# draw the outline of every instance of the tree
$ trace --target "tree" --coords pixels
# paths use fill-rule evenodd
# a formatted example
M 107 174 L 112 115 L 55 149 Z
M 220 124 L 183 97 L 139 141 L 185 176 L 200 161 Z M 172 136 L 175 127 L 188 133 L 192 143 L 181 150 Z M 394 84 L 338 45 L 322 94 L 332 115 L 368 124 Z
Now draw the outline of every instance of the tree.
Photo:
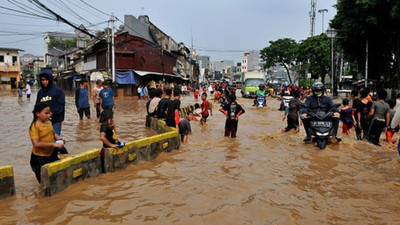
M 321 34 L 321 35 L 310 37 L 303 41 L 299 43 L 296 53 L 297 57 L 297 63 L 305 66 L 308 70 L 313 76 L 315 78 L 321 77 L 323 82 L 325 81 L 325 75 L 329 72 L 330 64 L 330 42 L 325 34 Z
M 56 47 L 64 49 L 67 49 L 69 47 L 76 47 L 77 38 L 69 39 L 64 40 L 53 37 L 50 38 L 49 47 Z
M 290 78 L 289 66 L 293 66 L 296 55 L 297 44 L 295 40 L 288 38 L 282 38 L 284 39 L 279 39 L 275 41 L 270 41 L 270 46 L 266 47 L 260 51 L 261 57 L 262 60 L 265 61 L 265 68 L 267 68 L 273 66 L 278 63 L 283 66 L 284 66 L 287 72 L 290 83 L 292 83 L 291 76 Z
M 378 81 L 378 86 L 388 86 L 396 82 L 400 86 L 400 80 L 398 75 L 400 70 L 400 1 L 386 0 L 338 0 L 336 7 L 337 9 L 337 14 L 331 22 L 331 26 L 339 31 L 340 39 L 338 40 L 342 47 L 347 60 L 358 66 L 358 71 L 365 72 L 365 66 L 366 44 L 368 41 L 369 51 L 369 66 L 368 73 L 370 78 Z

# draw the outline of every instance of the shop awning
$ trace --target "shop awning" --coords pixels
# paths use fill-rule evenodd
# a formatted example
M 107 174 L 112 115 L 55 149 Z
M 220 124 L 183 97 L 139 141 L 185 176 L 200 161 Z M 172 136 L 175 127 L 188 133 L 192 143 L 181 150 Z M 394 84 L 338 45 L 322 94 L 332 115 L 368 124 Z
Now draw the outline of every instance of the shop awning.
M 167 76 L 176 77 L 175 75 L 171 74 L 164 73 L 164 74 L 162 73 L 149 71 L 145 71 L 133 70 L 136 74 L 140 76 L 153 75 L 159 75 L 163 76 L 161 75 Z
M 120 72 L 122 71 L 116 71 L 115 75 L 116 83 L 121 84 L 135 84 L 135 80 L 134 75 L 132 71 Z
M 92 72 L 90 75 L 90 79 L 91 81 L 95 81 L 99 79 L 103 81 L 104 81 L 105 77 L 107 77 L 107 73 L 104 71 L 94 71 L 96 72 Z

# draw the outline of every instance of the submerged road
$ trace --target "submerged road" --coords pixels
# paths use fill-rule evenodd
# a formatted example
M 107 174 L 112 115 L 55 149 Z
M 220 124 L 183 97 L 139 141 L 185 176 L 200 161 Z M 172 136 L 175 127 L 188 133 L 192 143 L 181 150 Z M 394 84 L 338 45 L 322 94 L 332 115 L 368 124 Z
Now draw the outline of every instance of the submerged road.
M 2 126 L 0 137 L 0 166 L 10 164 L 14 166 L 17 192 L 16 196 L 0 201 L 0 224 L 209 224 L 400 224 L 399 210 L 400 186 L 400 164 L 395 146 L 385 143 L 380 148 L 364 142 L 356 142 L 354 135 L 344 137 L 341 143 L 334 143 L 321 152 L 315 144 L 303 144 L 304 132 L 281 134 L 279 130 L 287 124 L 282 121 L 282 112 L 277 111 L 279 103 L 276 99 L 268 99 L 268 108 L 252 108 L 252 100 L 237 98 L 246 111 L 239 120 L 238 138 L 234 139 L 223 137 L 225 119 L 216 106 L 205 127 L 191 121 L 193 133 L 189 138 L 189 143 L 170 153 L 163 153 L 153 162 L 142 161 L 135 165 L 130 165 L 124 170 L 103 175 L 76 183 L 64 191 L 51 197 L 41 197 L 39 187 L 29 165 L 31 146 L 28 133 L 34 101 L 28 102 L 25 98 L 19 102 L 16 96 L 0 92 L 0 122 Z M 72 95 L 67 95 L 67 113 L 62 135 L 67 141 L 66 146 L 72 155 L 101 146 L 99 139 L 99 124 L 95 121 L 79 121 Z M 133 97 L 118 97 L 116 116 L 117 132 L 120 139 L 127 141 L 153 135 L 152 131 L 145 127 L 145 102 Z M 182 105 L 193 104 L 193 96 L 182 98 Z

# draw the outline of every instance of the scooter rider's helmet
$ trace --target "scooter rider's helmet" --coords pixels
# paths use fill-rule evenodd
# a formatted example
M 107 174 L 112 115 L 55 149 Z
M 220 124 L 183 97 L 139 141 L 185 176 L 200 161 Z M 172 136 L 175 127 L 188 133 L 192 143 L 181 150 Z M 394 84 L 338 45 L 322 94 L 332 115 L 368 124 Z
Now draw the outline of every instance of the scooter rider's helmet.
M 259 90 L 262 90 L 260 91 L 264 90 L 264 85 L 260 84 L 259 86 Z
M 284 82 L 284 87 L 287 87 L 285 88 L 289 87 L 289 83 L 288 82 Z
M 322 97 L 325 91 L 325 87 L 323 83 L 319 81 L 315 82 L 312 86 L 312 92 L 314 96 L 318 97 Z

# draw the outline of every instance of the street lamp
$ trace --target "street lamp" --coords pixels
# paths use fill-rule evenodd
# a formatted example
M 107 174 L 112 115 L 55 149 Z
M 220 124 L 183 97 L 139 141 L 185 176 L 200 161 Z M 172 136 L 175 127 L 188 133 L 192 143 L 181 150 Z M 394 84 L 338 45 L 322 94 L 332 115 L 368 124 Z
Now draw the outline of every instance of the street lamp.
M 324 31 L 324 13 L 327 13 L 328 11 L 328 9 L 322 9 L 318 10 L 318 13 L 322 13 L 322 34 Z
M 327 37 L 331 39 L 331 70 L 332 88 L 332 95 L 335 96 L 335 88 L 334 67 L 334 56 L 333 41 L 336 37 L 337 35 L 337 31 L 335 29 L 331 28 L 329 28 L 326 33 Z

